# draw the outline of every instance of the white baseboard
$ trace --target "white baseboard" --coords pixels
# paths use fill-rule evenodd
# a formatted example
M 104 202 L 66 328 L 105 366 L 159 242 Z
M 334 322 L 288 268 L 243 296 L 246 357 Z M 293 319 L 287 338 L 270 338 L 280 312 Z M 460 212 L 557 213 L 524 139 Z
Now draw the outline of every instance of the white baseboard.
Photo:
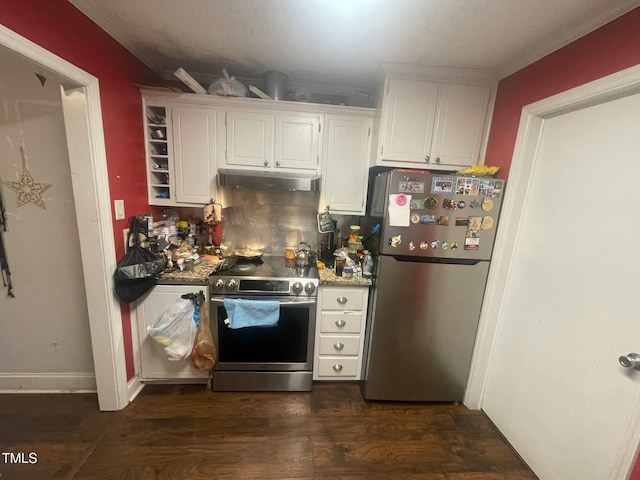
M 0 393 L 82 393 L 91 392 L 95 393 L 97 391 L 95 374 L 91 373 L 0 373 Z

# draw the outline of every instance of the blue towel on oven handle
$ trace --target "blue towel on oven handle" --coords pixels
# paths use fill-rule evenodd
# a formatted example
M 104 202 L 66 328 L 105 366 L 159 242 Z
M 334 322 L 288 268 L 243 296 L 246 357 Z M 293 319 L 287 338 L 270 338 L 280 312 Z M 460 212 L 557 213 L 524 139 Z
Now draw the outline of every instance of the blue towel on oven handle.
M 224 306 L 227 312 L 229 329 L 237 329 L 249 327 L 270 327 L 277 326 L 279 321 L 280 307 L 280 302 L 276 300 L 252 300 L 224 298 Z

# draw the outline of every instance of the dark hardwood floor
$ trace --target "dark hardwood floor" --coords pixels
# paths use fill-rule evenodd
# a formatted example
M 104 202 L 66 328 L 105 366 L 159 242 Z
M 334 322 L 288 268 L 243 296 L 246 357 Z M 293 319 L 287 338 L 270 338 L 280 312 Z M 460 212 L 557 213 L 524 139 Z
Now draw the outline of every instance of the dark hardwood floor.
M 39 395 L 0 395 L 0 480 L 29 479 L 176 479 L 353 480 L 357 479 L 430 480 L 524 480 L 536 479 L 484 415 L 460 405 L 364 402 L 355 384 L 314 384 L 313 393 L 213 393 L 203 385 L 179 386 L 147 386 L 135 401 L 121 412 L 99 412 L 95 394 Z

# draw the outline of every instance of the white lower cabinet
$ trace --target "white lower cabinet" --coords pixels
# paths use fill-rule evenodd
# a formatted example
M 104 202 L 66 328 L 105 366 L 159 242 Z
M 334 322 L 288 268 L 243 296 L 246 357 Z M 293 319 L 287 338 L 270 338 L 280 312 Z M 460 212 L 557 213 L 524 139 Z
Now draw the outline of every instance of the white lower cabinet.
M 361 374 L 364 340 L 364 335 L 368 297 L 368 287 L 351 286 L 345 287 L 321 286 L 319 290 L 315 340 L 313 380 L 360 380 Z
M 209 371 L 203 371 L 194 367 L 190 358 L 178 361 L 170 361 L 167 356 L 162 346 L 150 337 L 147 331 L 147 327 L 152 324 L 157 317 L 183 294 L 198 293 L 201 289 L 205 294 L 205 298 L 208 298 L 208 287 L 204 285 L 156 285 L 153 290 L 136 305 L 135 310 L 138 340 L 137 344 L 139 363 L 139 377 L 141 381 L 151 381 L 173 383 L 186 383 L 206 381 L 209 376 Z

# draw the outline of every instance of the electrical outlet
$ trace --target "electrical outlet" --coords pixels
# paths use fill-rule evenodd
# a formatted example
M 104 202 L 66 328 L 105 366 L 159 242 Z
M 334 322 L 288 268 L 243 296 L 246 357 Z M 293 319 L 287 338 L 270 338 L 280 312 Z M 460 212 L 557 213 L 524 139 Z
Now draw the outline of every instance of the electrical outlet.
M 114 200 L 115 215 L 115 219 L 118 220 L 125 220 L 124 200 Z

